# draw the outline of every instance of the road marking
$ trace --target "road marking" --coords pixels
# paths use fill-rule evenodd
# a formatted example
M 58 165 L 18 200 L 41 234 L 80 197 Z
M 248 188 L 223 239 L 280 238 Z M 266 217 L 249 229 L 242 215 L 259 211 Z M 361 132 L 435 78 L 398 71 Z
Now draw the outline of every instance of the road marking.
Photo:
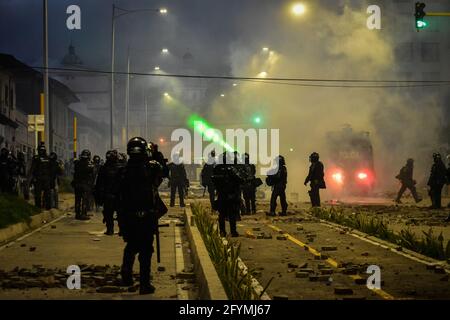
M 182 242 L 181 231 L 181 227 L 176 227 L 174 224 L 175 232 L 175 237 L 174 241 L 175 251 L 175 258 L 176 274 L 182 273 L 184 271 L 185 267 L 185 263 L 184 259 Z M 182 290 L 183 284 L 178 284 L 177 282 L 177 299 L 180 300 L 189 300 L 189 296 L 187 291 L 186 290 Z
M 321 253 L 315 249 L 299 240 L 296 238 L 285 232 L 281 229 L 273 225 L 267 225 L 272 229 L 278 232 L 282 231 L 284 236 L 285 236 L 291 241 L 299 246 L 303 248 L 307 248 L 307 251 L 311 253 L 316 256 L 321 256 Z M 380 289 L 368 289 L 374 292 L 384 299 L 388 300 L 392 300 L 395 299 L 393 296 L 386 292 Z M 327 263 L 335 268 L 339 268 L 341 264 L 331 258 L 329 258 L 323 261 L 327 262 Z M 350 276 L 350 278 L 355 279 L 354 277 Z
M 63 214 L 63 215 L 59 217 L 32 231 L 16 239 L 6 243 L 6 244 L 0 247 L 0 251 L 13 244 L 17 242 L 19 242 L 26 238 L 43 229 L 46 228 L 51 225 L 66 217 L 66 214 Z

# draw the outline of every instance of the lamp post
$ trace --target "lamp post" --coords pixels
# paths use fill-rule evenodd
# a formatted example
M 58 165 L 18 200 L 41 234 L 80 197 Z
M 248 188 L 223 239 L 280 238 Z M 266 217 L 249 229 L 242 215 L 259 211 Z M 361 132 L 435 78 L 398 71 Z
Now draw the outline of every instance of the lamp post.
M 49 101 L 49 85 L 48 62 L 48 0 L 43 0 L 43 48 L 44 76 L 43 80 L 44 86 L 44 93 L 43 97 L 44 101 L 44 105 L 43 103 L 45 117 L 44 126 L 44 139 L 48 152 L 52 152 L 53 150 L 51 132 L 51 125 Z
M 117 7 L 113 3 L 112 8 L 112 17 L 111 40 L 111 81 L 110 114 L 110 148 L 114 150 L 114 96 L 115 76 L 114 71 L 115 73 L 115 21 L 119 18 L 125 15 L 138 12 L 156 12 L 162 14 L 166 14 L 168 10 L 163 8 L 161 9 L 143 9 L 129 10 Z M 116 15 L 116 11 L 119 13 Z

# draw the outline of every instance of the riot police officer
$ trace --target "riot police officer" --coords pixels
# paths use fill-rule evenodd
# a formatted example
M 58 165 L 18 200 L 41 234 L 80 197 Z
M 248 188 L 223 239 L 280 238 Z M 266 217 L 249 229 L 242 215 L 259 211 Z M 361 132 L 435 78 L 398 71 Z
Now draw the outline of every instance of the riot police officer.
M 164 207 L 164 205 L 159 198 L 158 191 L 158 187 L 162 181 L 163 177 L 162 167 L 157 161 L 149 160 L 146 141 L 142 138 L 138 137 L 131 139 L 128 143 L 127 148 L 127 152 L 130 158 L 126 166 L 120 169 L 118 185 L 118 200 L 119 206 L 118 210 L 120 231 L 126 244 L 124 251 L 121 272 L 123 284 L 127 286 L 133 286 L 132 270 L 136 254 L 139 254 L 140 272 L 140 294 L 149 294 L 155 292 L 155 287 L 150 283 L 151 260 L 153 249 L 153 241 L 158 228 L 158 220 L 161 215 L 167 211 L 160 208 L 161 202 Z
M 395 201 L 398 203 L 401 203 L 401 198 L 406 189 L 409 189 L 416 203 L 417 203 L 423 200 L 418 196 L 415 185 L 416 185 L 416 181 L 413 179 L 414 161 L 412 158 L 408 159 L 406 165 L 402 167 L 399 173 L 396 177 L 401 183 L 401 187 L 398 193 L 397 197 Z
M 0 152 L 0 192 L 8 193 L 17 195 L 18 192 L 17 185 L 18 180 L 17 161 L 11 152 L 4 148 Z
M 10 187 L 9 183 L 10 179 L 9 162 L 10 161 L 9 157 L 9 153 L 8 149 L 4 148 L 2 148 L 0 152 L 0 192 L 3 193 L 9 193 L 10 191 Z
M 52 208 L 58 208 L 59 201 L 58 192 L 59 177 L 63 175 L 64 169 L 62 163 L 59 162 L 57 154 L 55 152 L 51 152 L 49 156 L 51 168 L 50 186 L 51 190 L 50 192 L 51 196 L 51 204 Z
M 256 179 L 255 174 L 256 176 L 256 166 L 250 163 L 250 157 L 248 153 L 244 153 L 244 164 L 243 168 L 245 171 L 247 179 L 242 188 L 243 192 L 243 196 L 245 203 L 245 210 L 246 214 L 251 214 L 249 213 L 256 214 L 256 184 L 255 186 Z
M 173 161 L 168 165 L 169 173 L 170 193 L 171 191 L 170 198 L 170 206 L 174 208 L 175 202 L 176 192 L 178 188 L 180 207 L 185 207 L 184 199 L 186 186 L 188 181 L 186 171 L 183 163 L 179 154 L 173 154 Z
M 287 174 L 287 170 L 286 166 L 285 159 L 281 154 L 276 159 L 276 167 L 270 171 L 266 179 L 267 184 L 272 187 L 272 191 L 270 203 L 270 212 L 266 215 L 271 216 L 275 216 L 276 214 L 277 199 L 279 196 L 282 212 L 278 215 L 283 216 L 287 216 L 287 211 L 288 205 L 286 200 L 286 196 Z
M 204 165 L 201 172 L 201 183 L 202 185 L 208 193 L 211 207 L 213 207 L 213 203 L 215 199 L 215 193 L 216 193 L 214 184 L 212 180 L 213 171 L 216 164 L 215 157 L 215 152 L 214 150 L 209 154 L 207 162 Z
M 447 183 L 447 170 L 445 165 L 442 160 L 440 153 L 433 153 L 433 160 L 434 162 L 432 166 L 430 176 L 428 182 L 429 189 L 429 193 L 432 203 L 431 209 L 441 209 L 441 195 L 443 186 Z
M 18 152 L 17 157 L 17 170 L 19 179 L 19 183 L 20 193 L 21 193 L 25 200 L 29 200 L 29 186 L 27 182 L 27 166 L 25 156 L 26 155 L 22 152 Z
M 152 142 L 150 142 L 148 148 L 148 150 L 150 153 L 151 160 L 155 160 L 156 161 L 162 166 L 163 170 L 163 174 L 164 178 L 168 178 L 169 176 L 169 169 L 167 165 L 167 160 L 164 156 L 162 152 L 159 151 L 159 149 L 158 145 Z
M 116 210 L 116 201 L 115 184 L 117 184 L 117 178 L 119 170 L 118 157 L 118 152 L 115 150 L 111 150 L 106 153 L 106 161 L 104 165 L 100 167 L 95 186 L 95 196 L 96 202 L 99 206 L 103 206 L 103 221 L 106 226 L 106 230 L 105 235 L 114 235 L 114 213 Z
M 308 191 L 311 201 L 312 207 L 321 207 L 320 195 L 319 190 L 326 188 L 324 177 L 324 167 L 321 161 L 319 161 L 319 155 L 317 152 L 313 152 L 310 156 L 310 160 L 311 164 L 310 166 L 308 175 L 304 182 L 305 187 L 309 182 L 311 190 Z
M 94 182 L 94 166 L 91 160 L 91 152 L 88 150 L 83 150 L 80 156 L 80 159 L 75 160 L 74 165 L 74 174 L 73 178 L 72 185 L 75 191 L 75 211 L 76 215 L 75 218 L 79 220 L 88 220 L 90 219 L 87 214 L 89 210 L 89 206 L 92 198 Z
M 235 155 L 231 153 L 224 153 L 222 156 L 222 162 L 215 166 L 213 172 L 212 180 L 217 191 L 217 200 L 215 200 L 213 209 L 219 211 L 219 227 L 220 235 L 223 237 L 227 236 L 225 224 L 226 219 L 228 219 L 230 226 L 230 232 L 232 237 L 239 237 L 236 226 L 236 221 L 240 211 L 241 201 L 241 186 L 245 181 L 245 177 L 242 172 L 238 168 L 236 162 Z
M 51 182 L 52 172 L 51 163 L 46 150 L 45 146 L 42 142 L 38 147 L 38 154 L 34 156 L 32 162 L 29 174 L 31 180 L 34 187 L 34 192 L 35 206 L 39 208 L 51 209 Z M 42 202 L 42 195 L 44 200 L 42 204 Z

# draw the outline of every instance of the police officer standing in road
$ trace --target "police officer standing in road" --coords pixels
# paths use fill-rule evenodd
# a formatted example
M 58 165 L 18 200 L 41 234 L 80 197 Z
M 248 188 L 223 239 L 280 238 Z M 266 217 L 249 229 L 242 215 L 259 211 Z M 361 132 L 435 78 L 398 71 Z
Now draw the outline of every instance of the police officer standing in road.
M 397 197 L 395 201 L 397 203 L 401 203 L 401 198 L 406 189 L 409 189 L 416 203 L 418 203 L 423 200 L 418 196 L 415 185 L 416 185 L 416 181 L 413 179 L 414 161 L 412 158 L 408 159 L 406 165 L 401 169 L 399 173 L 396 177 L 401 183 L 401 187 L 398 193 Z
M 232 237 L 239 237 L 236 226 L 236 221 L 239 214 L 241 203 L 241 186 L 245 181 L 245 177 L 241 171 L 238 168 L 236 163 L 235 154 L 229 153 L 224 153 L 222 156 L 222 163 L 217 164 L 214 168 L 213 173 L 212 180 L 217 191 L 217 200 L 214 201 L 213 209 L 219 211 L 219 230 L 222 237 L 226 236 L 225 220 L 228 219 L 230 226 L 230 232 Z
M 156 288 L 150 283 L 151 259 L 153 251 L 153 241 L 158 229 L 158 220 L 168 209 L 162 204 L 165 208 L 161 209 L 161 203 L 158 193 L 158 187 L 161 183 L 163 179 L 162 167 L 157 161 L 149 160 L 147 147 L 147 143 L 143 138 L 137 137 L 131 139 L 128 143 L 127 148 L 127 152 L 130 158 L 126 166 L 119 171 L 118 192 L 118 204 L 119 226 L 124 240 L 126 244 L 124 251 L 121 271 L 122 281 L 125 286 L 133 286 L 133 266 L 136 254 L 139 254 L 140 272 L 140 294 L 150 294 L 154 292 Z
M 116 150 L 111 150 L 106 153 L 106 161 L 104 165 L 100 167 L 95 186 L 95 196 L 96 202 L 99 206 L 103 206 L 103 221 L 106 226 L 106 230 L 105 235 L 114 235 L 114 214 L 117 205 L 116 201 L 117 196 L 115 192 L 116 188 L 118 172 L 119 172 L 118 153 Z
M 243 196 L 245 203 L 245 212 L 247 215 L 252 214 L 256 214 L 256 182 L 257 180 L 255 176 L 256 174 L 256 166 L 250 163 L 250 157 L 248 153 L 244 153 L 244 162 L 243 169 L 245 170 L 247 178 L 242 188 L 243 192 Z
M 44 208 L 47 210 L 51 210 L 51 180 L 52 174 L 51 163 L 46 150 L 45 146 L 42 142 L 38 147 L 38 154 L 34 156 L 32 162 L 29 174 L 29 181 L 31 180 L 34 187 L 34 192 L 35 206 L 39 208 Z M 44 203 L 42 203 L 42 195 L 44 200 Z
M 176 192 L 178 188 L 178 192 L 180 201 L 180 207 L 185 207 L 184 199 L 185 189 L 188 182 L 186 171 L 179 154 L 173 154 L 173 160 L 168 166 L 169 170 L 169 174 L 170 192 L 171 190 L 170 199 L 170 206 L 173 207 L 175 206 L 175 202 Z
M 51 191 L 50 190 L 51 196 L 51 204 L 52 208 L 58 208 L 59 205 L 58 188 L 59 177 L 63 175 L 64 169 L 62 163 L 59 162 L 57 154 L 55 152 L 51 152 L 49 156 L 51 168 L 51 174 L 50 181 L 51 181 L 50 185 Z
M 17 169 L 19 181 L 19 186 L 20 192 L 24 198 L 25 200 L 29 200 L 29 186 L 27 180 L 27 166 L 25 158 L 25 154 L 22 152 L 18 152 L 17 157 Z
M 78 220 L 88 220 L 90 219 L 87 214 L 92 197 L 95 177 L 94 174 L 94 166 L 91 160 L 91 152 L 88 150 L 83 150 L 80 156 L 80 159 L 75 160 L 74 167 L 74 174 L 73 178 L 72 185 L 75 191 L 75 210 L 76 216 L 74 217 Z
M 276 161 L 276 165 L 269 173 L 266 179 L 266 184 L 272 187 L 272 191 L 270 203 L 270 212 L 266 215 L 271 216 L 276 216 L 277 199 L 279 196 L 282 212 L 278 215 L 283 216 L 287 216 L 287 211 L 288 205 L 286 200 L 286 196 L 287 174 L 287 170 L 284 156 L 279 155 L 275 160 Z
M 443 186 L 447 183 L 447 170 L 445 165 L 442 160 L 440 153 L 433 153 L 433 160 L 434 162 L 432 166 L 430 176 L 428 181 L 429 191 L 430 198 L 432 203 L 431 208 L 434 209 L 438 209 L 442 208 L 441 203 L 441 195 Z
M 310 160 L 311 164 L 310 166 L 308 175 L 304 182 L 305 187 L 309 182 L 311 190 L 308 191 L 311 201 L 312 207 L 321 207 L 320 195 L 319 190 L 326 188 L 324 177 L 324 167 L 321 161 L 319 161 L 319 155 L 317 152 L 313 152 L 310 156 Z
M 216 190 L 213 182 L 212 179 L 214 168 L 216 164 L 215 156 L 216 156 L 214 149 L 209 155 L 207 160 L 204 165 L 201 172 L 201 184 L 207 191 L 209 195 L 209 198 L 211 207 L 213 207 L 213 205 L 215 198 Z

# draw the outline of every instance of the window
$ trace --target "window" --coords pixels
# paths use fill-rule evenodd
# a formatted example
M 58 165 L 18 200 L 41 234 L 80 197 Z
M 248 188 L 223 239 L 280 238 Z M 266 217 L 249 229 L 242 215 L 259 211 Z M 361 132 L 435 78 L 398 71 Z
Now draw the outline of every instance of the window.
M 396 59 L 402 62 L 411 62 L 413 59 L 413 45 L 412 41 L 407 43 L 401 43 L 397 46 L 395 50 Z
M 439 43 L 422 43 L 422 47 L 421 51 L 422 61 L 425 62 L 438 62 L 440 61 L 439 48 Z

